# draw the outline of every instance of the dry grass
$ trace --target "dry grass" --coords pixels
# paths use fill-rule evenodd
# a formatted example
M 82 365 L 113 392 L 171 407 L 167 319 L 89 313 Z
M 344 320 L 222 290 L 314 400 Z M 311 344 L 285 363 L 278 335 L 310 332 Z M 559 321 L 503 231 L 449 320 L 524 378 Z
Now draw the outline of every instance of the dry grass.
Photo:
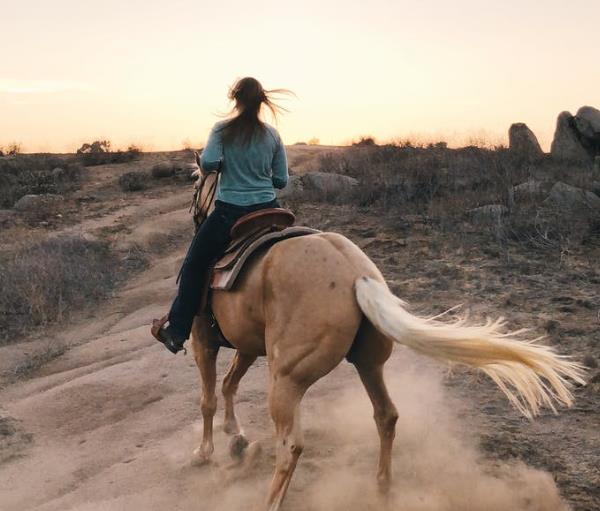
M 351 193 L 330 197 L 326 192 L 321 195 L 312 193 L 307 199 L 345 204 L 352 204 L 376 210 L 384 217 L 400 218 L 415 215 L 435 231 L 462 233 L 473 229 L 487 231 L 492 239 L 503 245 L 511 241 L 529 244 L 537 248 L 551 248 L 561 254 L 571 246 L 597 237 L 599 229 L 591 210 L 582 210 L 565 212 L 544 202 L 546 193 L 515 197 L 514 186 L 532 180 L 539 181 L 546 192 L 555 183 L 559 181 L 590 190 L 593 186 L 591 169 L 560 164 L 547 157 L 534 164 L 524 163 L 505 148 L 485 148 L 472 146 L 459 149 L 449 149 L 442 143 L 416 147 L 412 144 L 400 145 L 354 145 L 344 150 L 323 154 L 314 170 L 339 173 L 355 177 L 361 183 Z M 508 213 L 501 218 L 473 218 L 466 214 L 469 210 L 491 204 L 504 206 Z
M 89 304 L 106 296 L 117 282 L 120 274 L 124 270 L 106 243 L 99 241 L 92 241 L 79 237 L 55 237 L 35 240 L 30 239 L 21 242 L 0 255 L 0 287 L 2 291 L 0 298 L 0 344 L 15 342 L 17 337 L 33 327 L 67 319 L 84 304 Z
M 51 361 L 65 353 L 68 348 L 66 344 L 61 341 L 55 340 L 51 340 L 35 352 L 30 354 L 23 360 L 12 368 L 12 373 L 8 376 L 17 379 L 28 378 L 42 367 Z

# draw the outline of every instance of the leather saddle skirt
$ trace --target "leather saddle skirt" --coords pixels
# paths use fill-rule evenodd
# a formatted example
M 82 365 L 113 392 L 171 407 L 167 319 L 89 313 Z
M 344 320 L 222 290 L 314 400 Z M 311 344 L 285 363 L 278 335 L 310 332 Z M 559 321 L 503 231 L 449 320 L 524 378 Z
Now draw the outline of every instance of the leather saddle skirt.
M 280 208 L 270 208 L 257 211 L 241 217 L 231 229 L 231 235 L 232 241 L 221 258 L 214 265 L 209 280 L 211 289 L 220 290 L 231 290 L 243 269 L 245 264 L 253 254 L 278 242 L 285 239 L 321 232 L 307 227 L 294 226 L 295 218 L 291 211 Z

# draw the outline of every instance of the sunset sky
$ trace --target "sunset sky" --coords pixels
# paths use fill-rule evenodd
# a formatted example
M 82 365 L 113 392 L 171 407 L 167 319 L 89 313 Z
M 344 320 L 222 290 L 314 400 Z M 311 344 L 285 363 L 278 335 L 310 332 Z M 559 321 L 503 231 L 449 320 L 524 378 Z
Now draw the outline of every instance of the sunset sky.
M 426 0 L 420 2 L 399 0 L 212 1 L 198 0 L 0 0 L 0 145 L 20 141 L 25 151 L 73 151 L 84 141 L 108 137 L 115 147 L 138 143 L 145 149 L 180 149 L 186 141 L 200 146 L 219 113 L 228 112 L 227 88 L 238 76 L 256 76 L 266 88 L 287 87 L 298 95 L 284 102 L 291 112 L 280 118 L 278 126 L 287 144 L 316 137 L 324 144 L 344 143 L 367 133 L 382 141 L 409 136 L 425 139 L 444 139 L 458 145 L 474 137 L 502 143 L 511 122 L 527 122 L 548 149 L 558 112 L 590 104 L 600 108 L 600 78 L 598 24 L 600 17 L 600 0 L 505 0 L 501 2 Z

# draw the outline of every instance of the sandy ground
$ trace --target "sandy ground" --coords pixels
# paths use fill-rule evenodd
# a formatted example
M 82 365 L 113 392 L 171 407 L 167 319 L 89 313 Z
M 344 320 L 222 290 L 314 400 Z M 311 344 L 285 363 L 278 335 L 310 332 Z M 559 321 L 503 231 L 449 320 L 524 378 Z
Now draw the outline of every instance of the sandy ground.
M 3 511 L 32 510 L 243 510 L 255 507 L 264 497 L 274 461 L 272 427 L 266 406 L 268 369 L 264 358 L 257 361 L 239 386 L 237 413 L 249 439 L 259 441 L 263 449 L 250 471 L 229 470 L 228 439 L 222 430 L 221 401 L 216 421 L 214 464 L 193 467 L 191 454 L 201 436 L 198 373 L 191 355 L 173 356 L 148 335 L 149 320 L 164 313 L 171 299 L 191 220 L 187 214 L 188 189 L 181 186 L 131 197 L 64 228 L 95 236 L 108 234 L 124 252 L 130 247 L 149 247 L 161 240 L 147 270 L 137 275 L 104 304 L 85 313 L 59 334 L 55 327 L 24 342 L 0 348 L 0 375 L 54 336 L 69 344 L 69 350 L 37 371 L 29 380 L 5 380 L 0 395 L 4 422 L 0 423 L 0 507 Z M 406 349 L 396 349 L 387 367 L 387 379 L 400 413 L 393 461 L 395 482 L 390 500 L 382 503 L 374 489 L 378 439 L 369 402 L 352 366 L 345 362 L 311 388 L 304 401 L 302 418 L 307 443 L 283 509 L 289 511 L 312 510 L 557 510 L 564 509 L 591 510 L 600 508 L 598 461 L 598 397 L 589 389 L 578 390 L 578 406 L 556 418 L 548 414 L 532 424 L 513 413 L 493 386 L 465 370 L 448 373 L 446 368 L 411 354 Z M 382 268 L 394 289 L 428 314 L 465 300 L 472 311 L 511 309 L 516 326 L 533 321 L 531 295 L 522 298 L 510 272 L 496 294 L 475 282 L 479 280 L 492 287 L 494 268 L 481 263 L 470 269 L 469 262 L 427 247 L 431 266 L 414 267 L 426 244 L 417 232 L 399 233 L 365 212 L 357 222 L 354 210 L 308 206 L 299 215 L 305 223 L 342 232 L 361 245 Z M 556 283 L 537 291 L 541 302 L 561 296 L 575 300 L 594 293 L 594 285 Z M 597 339 L 598 328 L 593 325 L 567 347 L 580 355 Z M 559 331 L 568 331 L 569 318 L 578 324 L 595 310 L 561 311 Z M 99 169 L 95 190 L 106 187 L 116 174 Z M 233 352 L 224 348 L 218 362 L 219 373 L 222 377 Z M 533 326 L 541 328 L 546 316 L 539 312 Z M 514 307 L 505 302 L 508 295 L 518 302 Z

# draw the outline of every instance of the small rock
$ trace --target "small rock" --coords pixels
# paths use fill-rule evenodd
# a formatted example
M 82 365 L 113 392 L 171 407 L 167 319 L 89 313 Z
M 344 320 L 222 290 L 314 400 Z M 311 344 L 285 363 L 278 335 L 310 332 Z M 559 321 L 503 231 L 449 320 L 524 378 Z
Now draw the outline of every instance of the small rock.
M 506 206 L 497 204 L 491 204 L 472 209 L 467 211 L 467 213 L 473 220 L 478 221 L 489 221 L 491 220 L 499 222 L 508 212 L 508 208 Z
M 582 208 L 582 207 L 600 211 L 600 197 L 594 193 L 567 184 L 562 182 L 557 182 L 552 188 L 548 196 L 544 202 L 549 204 L 553 204 L 562 208 L 571 209 Z
M 50 194 L 44 194 L 36 195 L 31 193 L 20 198 L 14 205 L 14 209 L 20 212 L 33 212 L 41 210 L 47 211 L 47 210 L 60 206 L 64 201 L 64 197 L 60 195 Z
M 542 182 L 534 180 L 530 180 L 513 187 L 513 195 L 516 200 L 522 199 L 542 194 L 544 190 L 542 189 L 544 188 Z

